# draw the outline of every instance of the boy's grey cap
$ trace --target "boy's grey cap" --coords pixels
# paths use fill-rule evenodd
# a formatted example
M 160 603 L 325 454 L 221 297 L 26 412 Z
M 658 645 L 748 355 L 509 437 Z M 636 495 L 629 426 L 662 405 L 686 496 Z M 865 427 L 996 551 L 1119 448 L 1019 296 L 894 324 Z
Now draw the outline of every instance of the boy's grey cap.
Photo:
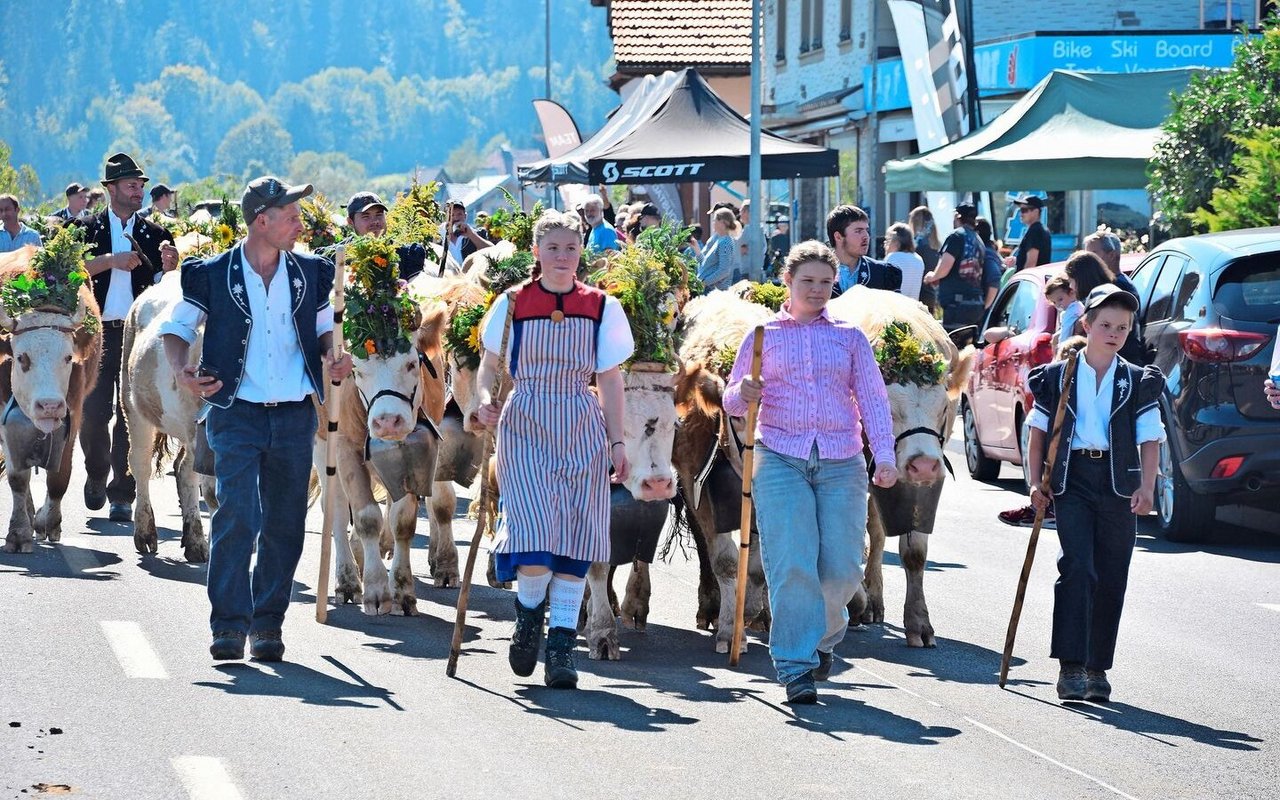
M 1089 294 L 1085 303 L 1085 309 L 1090 310 L 1098 307 L 1113 298 L 1124 305 L 1130 312 L 1137 312 L 1139 305 L 1139 299 L 1131 293 L 1112 283 L 1096 286 Z

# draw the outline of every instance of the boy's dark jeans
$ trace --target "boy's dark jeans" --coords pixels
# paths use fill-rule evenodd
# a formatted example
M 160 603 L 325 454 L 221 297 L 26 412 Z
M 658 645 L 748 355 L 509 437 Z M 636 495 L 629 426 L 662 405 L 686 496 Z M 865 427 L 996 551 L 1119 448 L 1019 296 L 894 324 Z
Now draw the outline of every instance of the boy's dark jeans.
M 1090 670 L 1106 670 L 1111 668 L 1127 582 L 1128 572 L 1136 536 L 1136 518 L 1129 509 L 1130 499 L 1114 494 L 1110 473 L 1110 458 L 1093 459 L 1072 452 L 1065 493 L 1054 498 L 1061 551 L 1057 562 L 1059 574 L 1055 587 L 1051 657 L 1065 661 L 1082 663 Z
M 303 546 L 312 443 L 316 428 L 316 410 L 310 399 L 269 407 L 237 400 L 227 409 L 210 408 L 207 418 L 208 441 L 215 457 L 216 491 L 219 504 L 211 519 L 211 546 L 206 588 L 211 604 L 211 631 L 237 631 L 243 633 L 280 630 L 292 591 L 294 574 Z M 251 577 L 250 564 L 256 543 L 257 554 Z

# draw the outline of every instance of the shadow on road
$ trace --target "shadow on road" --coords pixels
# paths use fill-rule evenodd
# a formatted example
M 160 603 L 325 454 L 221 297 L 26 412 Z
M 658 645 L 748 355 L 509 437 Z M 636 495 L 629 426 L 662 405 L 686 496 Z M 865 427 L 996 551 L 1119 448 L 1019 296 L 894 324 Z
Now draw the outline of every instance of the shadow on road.
M 915 745 L 934 745 L 963 733 L 960 729 L 942 726 L 930 726 L 859 700 L 820 690 L 819 704 L 804 706 L 779 706 L 757 697 L 753 698 L 791 717 L 787 724 L 812 732 L 823 734 L 840 741 L 846 741 L 841 733 Z
M 885 623 L 850 629 L 844 641 L 837 649 L 837 654 L 852 660 L 868 658 L 915 668 L 909 676 L 932 678 L 943 682 L 996 685 L 1002 652 L 967 642 L 940 637 L 936 638 L 937 648 L 911 648 L 906 646 L 903 628 Z M 1043 681 L 1012 680 L 1010 684 L 1031 685 L 1044 685 Z M 1011 668 L 1027 664 L 1026 660 L 1015 656 L 1011 660 Z
M 352 678 L 354 682 L 347 682 L 307 667 L 286 661 L 267 666 L 249 662 L 217 665 L 214 669 L 226 676 L 230 682 L 196 681 L 193 685 L 222 691 L 234 695 L 284 697 L 293 697 L 308 705 L 362 708 L 376 708 L 382 705 L 389 705 L 397 710 L 404 710 L 390 698 L 395 694 L 386 689 L 371 685 L 335 659 L 327 659 Z
M 517 702 L 526 712 L 565 722 L 572 727 L 571 721 L 608 724 L 613 727 L 631 731 L 659 733 L 672 726 L 694 724 L 698 719 L 681 715 L 669 709 L 650 707 L 624 696 L 606 691 L 587 689 L 568 691 L 551 689 L 540 686 L 523 686 L 515 690 L 515 694 L 524 704 Z
M 1122 703 L 1095 704 L 1080 702 L 1058 703 L 1030 695 L 1010 688 L 1011 693 L 1057 708 L 1069 711 L 1125 731 L 1131 732 L 1172 747 L 1179 745 L 1160 737 L 1179 737 L 1215 747 L 1232 750 L 1257 751 L 1264 740 L 1246 733 L 1221 730 L 1157 712 Z
M 62 543 L 52 544 L 37 542 L 32 553 L 0 553 L 0 565 L 9 571 L 36 578 L 65 578 L 96 581 L 112 580 L 119 577 L 119 572 L 98 570 L 121 563 L 122 559 L 114 553 Z
M 159 555 L 147 555 L 139 554 L 137 561 L 137 566 L 154 577 L 165 580 L 190 583 L 205 586 L 207 577 L 207 563 L 190 563 L 183 559 Z
M 1157 520 L 1153 517 L 1142 521 L 1139 525 L 1136 545 L 1138 549 L 1160 554 L 1179 554 L 1203 552 L 1208 554 L 1266 563 L 1280 563 L 1280 541 L 1273 532 L 1255 529 L 1221 521 L 1216 522 L 1212 532 L 1203 543 L 1181 543 L 1168 541 L 1160 531 Z

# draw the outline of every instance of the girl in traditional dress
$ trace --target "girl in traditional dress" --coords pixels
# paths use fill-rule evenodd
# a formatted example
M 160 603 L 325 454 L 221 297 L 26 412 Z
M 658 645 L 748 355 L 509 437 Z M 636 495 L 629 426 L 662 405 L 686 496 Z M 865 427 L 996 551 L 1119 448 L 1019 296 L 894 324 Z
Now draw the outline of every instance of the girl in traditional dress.
M 504 512 L 495 547 L 497 578 L 517 581 L 516 624 L 508 658 L 515 674 L 524 677 L 533 673 L 542 639 L 544 614 L 550 606 L 544 682 L 553 688 L 576 688 L 575 654 L 577 622 L 590 563 L 609 560 L 610 466 L 614 481 L 624 481 L 629 471 L 623 440 L 623 379 L 618 366 L 632 355 L 634 344 L 627 318 L 617 300 L 576 280 L 583 237 L 573 216 L 549 209 L 534 224 L 535 267 L 531 281 L 497 298 L 481 334 L 486 352 L 478 374 L 481 424 L 497 430 L 497 472 Z M 510 298 L 515 297 L 508 342 L 508 364 L 515 388 L 505 403 L 492 396 Z M 589 389 L 594 377 L 599 396 Z
M 843 639 L 848 623 L 847 607 L 862 579 L 861 564 L 867 517 L 868 481 L 862 434 L 864 428 L 876 463 L 874 482 L 885 489 L 897 482 L 892 419 L 885 385 L 868 339 L 855 324 L 830 316 L 826 308 L 839 266 L 833 251 L 821 243 L 810 241 L 794 246 L 785 261 L 783 279 L 790 293 L 778 314 L 765 325 L 760 381 L 750 379 L 754 333 L 748 333 L 739 350 L 724 396 L 724 410 L 735 416 L 744 415 L 750 402 L 761 401 L 757 425 L 752 493 L 772 616 L 769 645 L 775 668 L 790 703 L 813 703 L 818 699 L 814 680 L 826 680 L 831 670 L 834 647 Z

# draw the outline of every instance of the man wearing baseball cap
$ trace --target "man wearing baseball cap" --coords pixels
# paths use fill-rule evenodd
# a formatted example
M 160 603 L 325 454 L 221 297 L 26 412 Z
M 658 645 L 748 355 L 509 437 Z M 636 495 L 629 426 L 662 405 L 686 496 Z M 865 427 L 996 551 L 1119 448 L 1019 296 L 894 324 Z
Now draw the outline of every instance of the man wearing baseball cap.
M 1052 262 L 1052 243 L 1050 234 L 1041 222 L 1045 204 L 1043 198 L 1033 194 L 1025 194 L 1018 197 L 1014 202 L 1019 212 L 1021 220 L 1026 227 L 1013 258 L 1013 264 L 1017 271 L 1027 268 L 1046 264 Z
M 96 386 L 85 398 L 79 439 L 85 458 L 84 502 L 89 510 L 97 510 L 110 501 L 109 518 L 114 521 L 130 522 L 137 484 L 128 469 L 129 437 L 118 393 L 123 362 L 123 326 L 134 299 L 179 263 L 172 233 L 139 215 L 147 177 L 141 167 L 126 153 L 116 153 L 106 161 L 102 183 L 108 195 L 108 208 L 96 214 L 71 220 L 69 224 L 82 226 L 91 258 L 85 263 L 100 310 L 104 346 Z
M 65 188 L 66 205 L 52 215 L 66 221 L 78 218 L 87 207 L 89 196 L 89 188 L 77 182 L 73 182 Z
M 971 202 L 962 202 L 956 205 L 953 220 L 955 228 L 943 242 L 936 268 L 925 275 L 923 283 L 937 287 L 937 301 L 943 312 L 942 326 L 949 332 L 962 328 L 980 324 L 985 308 L 993 302 L 998 290 L 998 280 L 993 274 L 990 278 L 984 273 L 986 247 L 976 232 L 978 214 L 976 206 Z
M 334 320 L 330 299 L 335 269 L 326 258 L 291 251 L 303 228 L 298 201 L 312 193 L 312 185 L 292 186 L 266 175 L 249 183 L 240 202 L 249 233 L 241 243 L 210 259 L 186 264 L 181 271 L 182 299 L 162 327 L 167 360 L 182 389 L 204 400 L 202 414 L 214 459 L 219 506 L 212 516 L 207 591 L 211 605 L 212 657 L 217 661 L 243 658 L 246 636 L 252 636 L 251 656 L 259 661 L 282 661 L 284 651 L 281 632 L 303 543 L 312 445 L 317 421 L 312 395 L 322 400 L 327 380 L 339 381 L 351 372 L 350 356 L 334 362 L 332 347 Z M 188 363 L 189 348 L 202 324 L 206 333 L 198 367 Z M 250 565 L 256 544 L 257 556 L 251 577 Z
M 493 243 L 482 237 L 466 220 L 466 206 L 460 199 L 449 199 L 446 203 L 446 211 L 447 219 L 442 234 L 449 258 L 456 263 L 455 271 L 460 271 L 463 263 L 468 256 L 480 249 L 491 246 Z
M 172 219 L 174 216 L 172 208 L 176 197 L 176 192 L 165 184 L 160 183 L 151 189 L 150 193 L 151 205 L 138 213 L 145 218 L 166 217 Z
M 346 206 L 348 224 L 357 236 L 365 236 L 380 237 L 384 235 L 387 227 L 386 216 L 388 208 L 376 193 L 367 191 L 357 193 L 350 198 Z M 422 243 L 411 243 L 397 248 L 399 274 L 401 279 L 409 280 L 421 272 L 425 266 L 426 252 Z

